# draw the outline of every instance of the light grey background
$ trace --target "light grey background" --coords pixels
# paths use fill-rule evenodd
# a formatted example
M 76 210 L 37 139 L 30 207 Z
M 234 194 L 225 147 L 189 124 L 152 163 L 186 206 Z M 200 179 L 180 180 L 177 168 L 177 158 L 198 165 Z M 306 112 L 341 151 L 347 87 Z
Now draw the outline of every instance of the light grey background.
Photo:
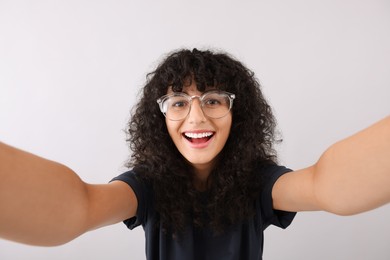
M 178 1 L 36 1 L 0 0 L 0 140 L 70 166 L 87 182 L 104 183 L 125 170 L 123 163 L 128 155 L 123 130 L 146 73 L 151 71 L 166 52 L 182 47 L 215 48 L 230 52 L 256 72 L 275 111 L 284 140 L 279 147 L 282 163 L 295 169 L 311 165 L 330 144 L 365 127 L 389 114 L 390 106 L 390 2 L 386 0 L 312 1 Z M 322 212 L 300 213 L 290 228 L 283 230 L 269 228 L 266 232 L 264 259 L 390 259 L 390 207 L 387 205 L 374 211 L 351 217 L 341 217 Z M 122 223 L 86 234 L 63 246 L 51 248 L 33 247 L 0 240 L 0 259 L 144 259 L 144 237 L 142 227 L 129 232 Z

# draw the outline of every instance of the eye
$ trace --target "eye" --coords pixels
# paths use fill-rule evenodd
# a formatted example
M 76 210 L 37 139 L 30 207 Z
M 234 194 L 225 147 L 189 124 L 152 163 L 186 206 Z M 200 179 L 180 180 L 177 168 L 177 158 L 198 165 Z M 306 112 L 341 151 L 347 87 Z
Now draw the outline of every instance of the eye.
M 188 104 L 188 102 L 186 101 L 177 101 L 171 104 L 173 105 L 170 106 L 178 108 L 187 106 Z
M 221 100 L 213 98 L 212 98 L 205 100 L 204 103 L 206 106 L 217 106 L 221 104 Z
M 177 97 L 171 97 L 169 101 L 169 109 L 174 110 L 179 110 L 186 109 L 189 105 L 189 101 L 186 99 L 185 98 L 176 96 Z

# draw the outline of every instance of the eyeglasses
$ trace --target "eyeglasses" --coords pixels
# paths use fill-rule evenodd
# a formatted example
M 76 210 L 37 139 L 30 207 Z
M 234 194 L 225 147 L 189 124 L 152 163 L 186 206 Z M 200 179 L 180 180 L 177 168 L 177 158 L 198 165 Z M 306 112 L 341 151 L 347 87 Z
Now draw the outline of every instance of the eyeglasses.
M 185 119 L 188 115 L 191 109 L 192 101 L 193 99 L 198 98 L 200 102 L 202 111 L 207 117 L 216 119 L 221 118 L 227 115 L 231 109 L 235 98 L 234 94 L 222 91 L 209 91 L 199 96 L 191 96 L 186 94 L 182 92 L 176 92 L 162 96 L 156 101 L 159 105 L 160 109 L 164 116 L 170 120 L 179 121 Z

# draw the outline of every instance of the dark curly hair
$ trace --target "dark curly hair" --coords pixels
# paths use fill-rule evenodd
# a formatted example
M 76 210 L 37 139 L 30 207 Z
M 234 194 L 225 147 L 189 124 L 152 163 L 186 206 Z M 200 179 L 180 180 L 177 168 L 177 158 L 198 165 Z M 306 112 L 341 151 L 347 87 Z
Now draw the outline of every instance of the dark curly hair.
M 270 107 L 263 96 L 258 82 L 253 73 L 241 63 L 226 53 L 183 49 L 169 54 L 155 70 L 147 75 L 147 81 L 138 104 L 134 108 L 131 119 L 128 125 L 128 140 L 132 154 L 128 163 L 128 167 L 134 167 L 140 179 L 145 180 L 152 185 L 155 199 L 155 207 L 160 216 L 160 220 L 164 227 L 175 232 L 182 231 L 191 221 L 195 226 L 202 227 L 209 224 L 215 232 L 220 232 L 229 225 L 245 219 L 254 214 L 254 201 L 259 192 L 261 180 L 260 174 L 255 174 L 254 168 L 260 165 L 276 164 L 276 154 L 273 146 L 275 139 L 275 120 Z M 160 111 L 156 100 L 166 94 L 169 86 L 175 91 L 182 91 L 183 86 L 188 86 L 194 80 L 198 90 L 203 91 L 209 86 L 236 94 L 232 111 L 232 125 L 229 137 L 209 178 L 211 185 L 206 203 L 201 199 L 202 195 L 193 185 L 193 169 L 179 152 L 168 134 L 164 116 Z

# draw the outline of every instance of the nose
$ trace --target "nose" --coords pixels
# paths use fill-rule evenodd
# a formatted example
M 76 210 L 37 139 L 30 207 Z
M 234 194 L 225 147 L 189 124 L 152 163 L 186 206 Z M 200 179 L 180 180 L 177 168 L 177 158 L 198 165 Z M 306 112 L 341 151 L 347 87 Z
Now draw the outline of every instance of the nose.
M 201 105 L 201 101 L 198 99 L 200 98 L 193 98 L 187 120 L 188 118 L 189 123 L 197 124 L 203 122 L 204 122 L 207 120 L 204 114 Z

